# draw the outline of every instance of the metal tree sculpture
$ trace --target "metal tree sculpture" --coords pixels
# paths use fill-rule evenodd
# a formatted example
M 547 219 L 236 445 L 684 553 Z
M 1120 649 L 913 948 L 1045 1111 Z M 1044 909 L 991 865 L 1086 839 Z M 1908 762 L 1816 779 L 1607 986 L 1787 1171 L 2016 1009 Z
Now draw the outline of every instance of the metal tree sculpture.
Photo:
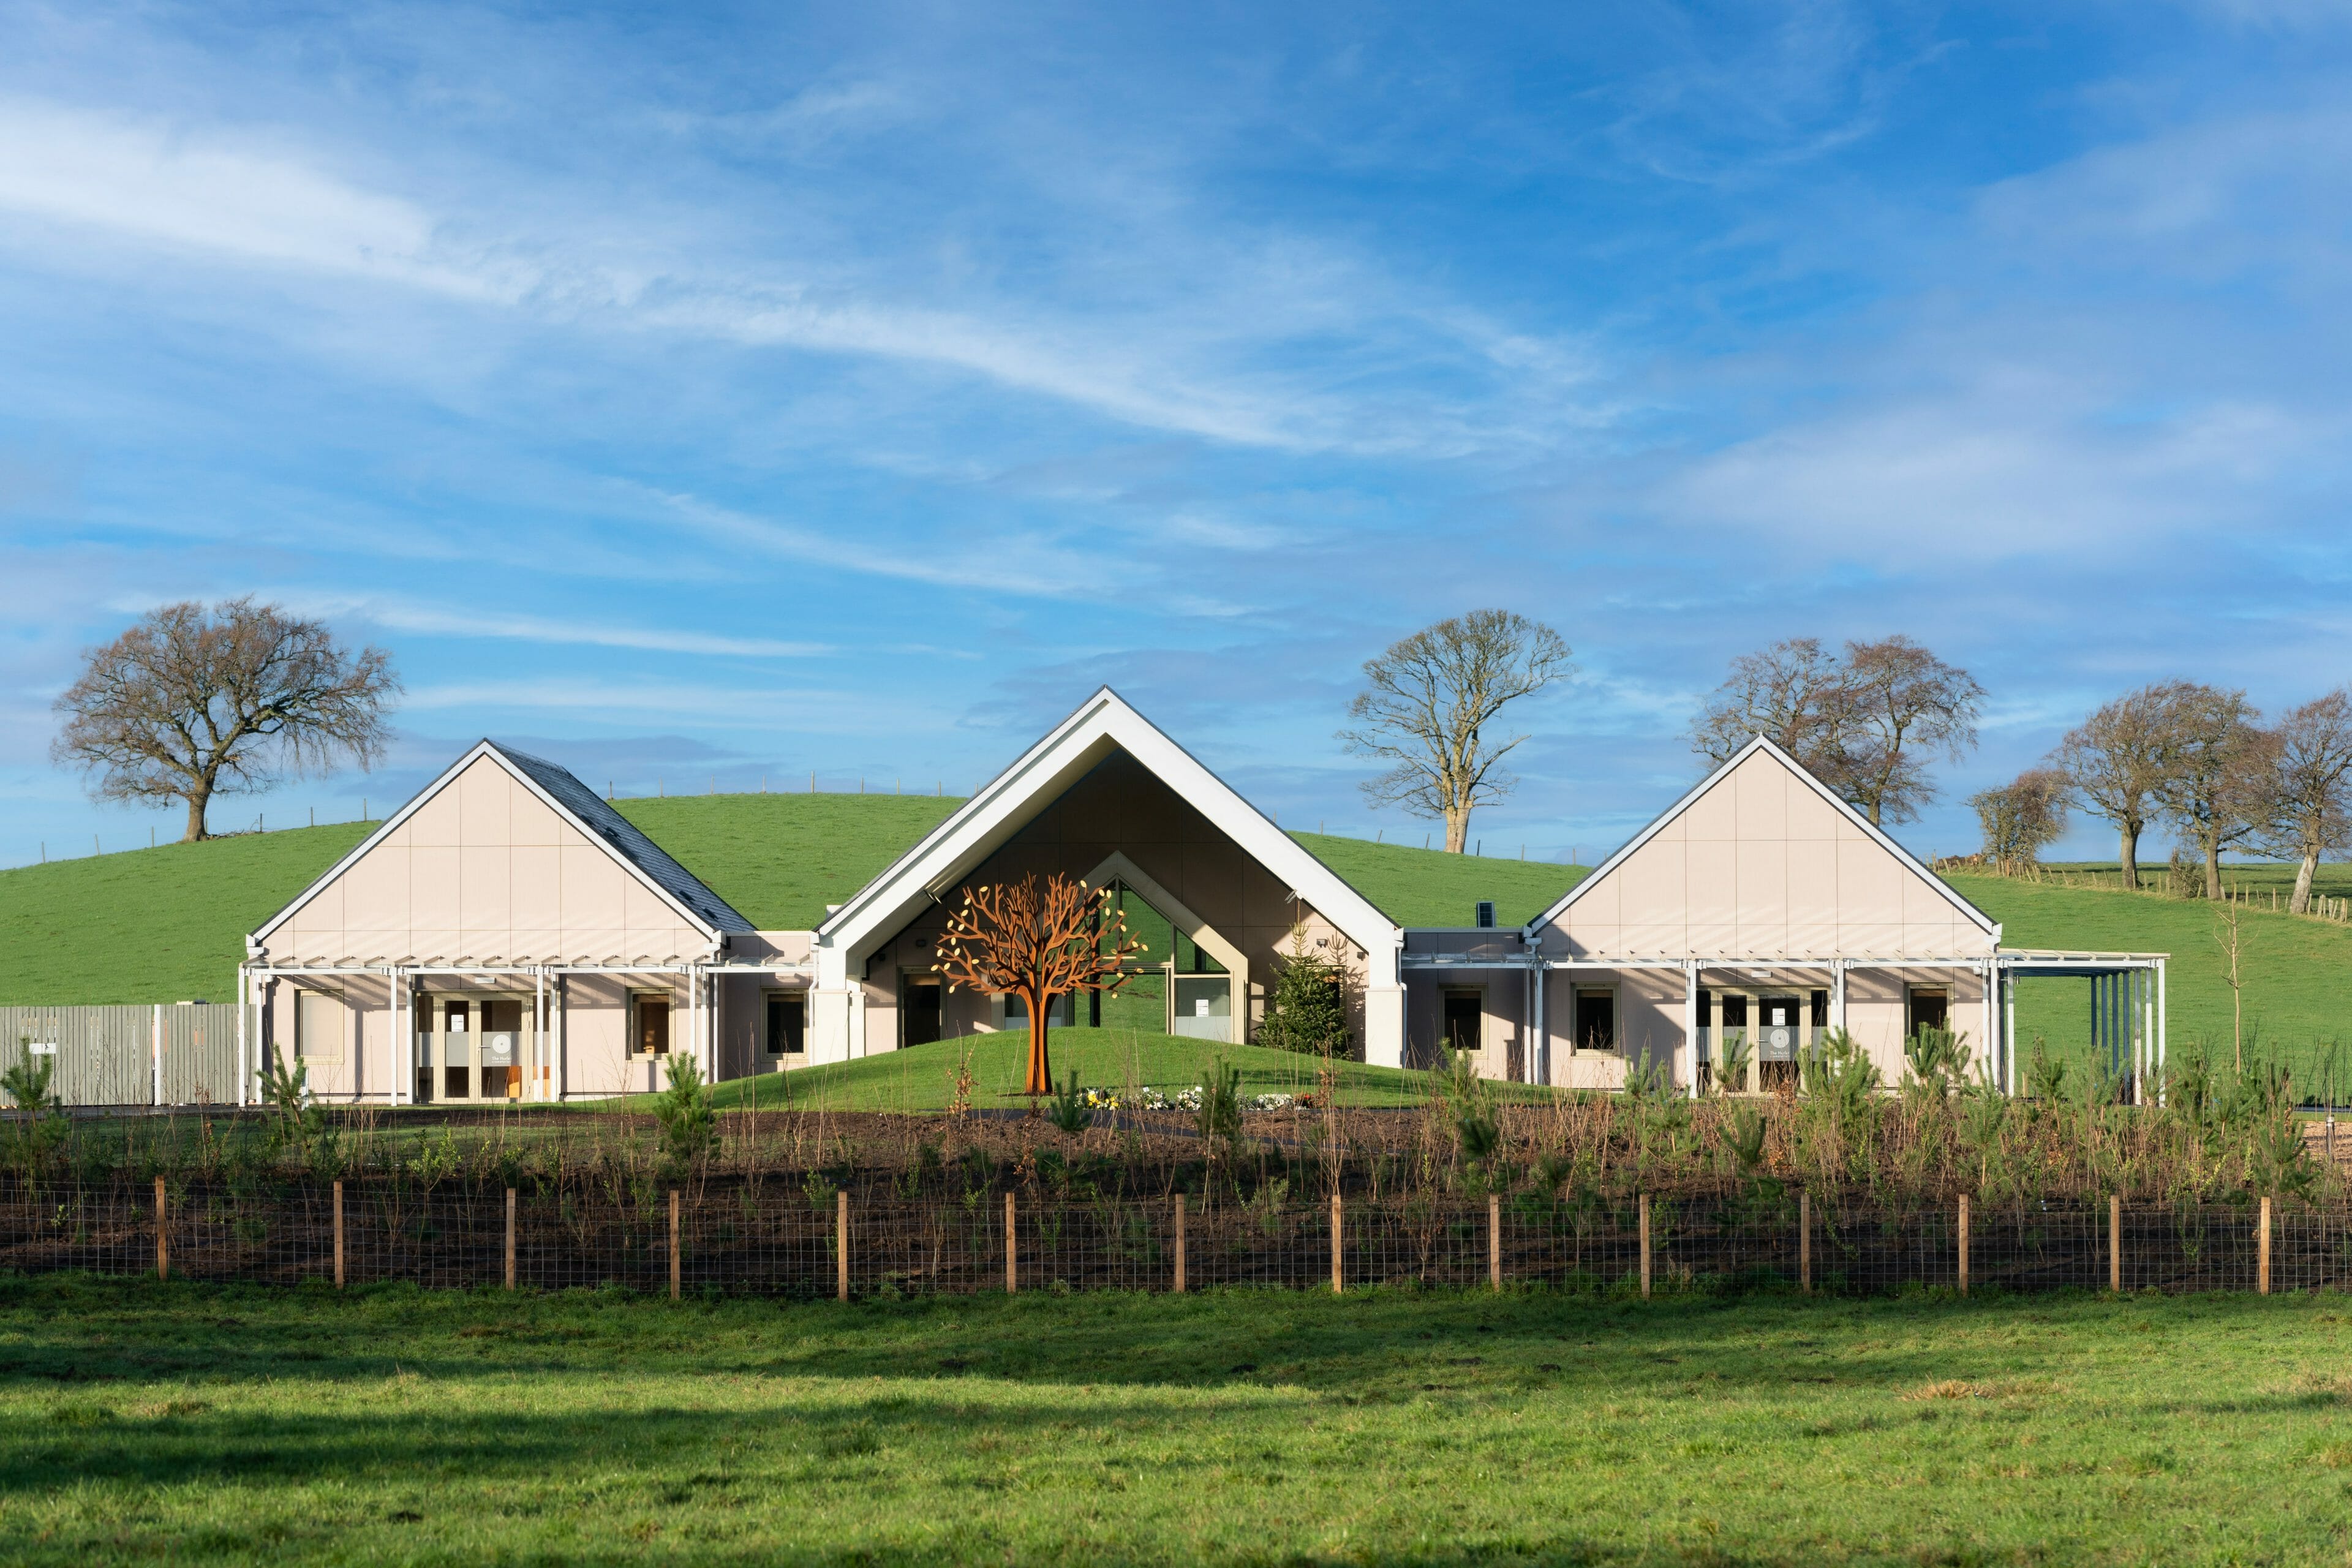
M 967 888 L 939 942 L 934 968 L 950 986 L 1022 997 L 1031 1026 L 1024 1093 L 1034 1096 L 1054 1092 L 1048 1050 L 1049 1008 L 1062 996 L 1087 993 L 1117 994 L 1132 977 L 1124 962 L 1149 947 L 1128 934 L 1123 912 L 1111 907 L 1112 892 L 1055 873 L 1041 885 L 1034 875 L 1019 882 Z

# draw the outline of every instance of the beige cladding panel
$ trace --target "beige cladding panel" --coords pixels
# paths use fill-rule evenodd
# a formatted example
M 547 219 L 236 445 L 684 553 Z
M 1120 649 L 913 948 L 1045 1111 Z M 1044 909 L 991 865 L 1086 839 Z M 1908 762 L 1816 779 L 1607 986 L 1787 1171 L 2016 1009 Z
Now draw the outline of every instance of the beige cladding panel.
M 272 958 L 282 963 L 486 958 L 534 961 L 680 955 L 701 952 L 708 941 L 600 842 L 582 832 L 493 760 L 480 757 L 316 895 L 270 938 Z
M 1954 955 L 1990 951 L 1992 939 L 1935 886 L 1768 752 L 1759 750 L 1653 833 L 1603 877 L 1583 889 L 1559 922 L 1552 952 L 1661 956 L 1809 957 L 1916 954 Z

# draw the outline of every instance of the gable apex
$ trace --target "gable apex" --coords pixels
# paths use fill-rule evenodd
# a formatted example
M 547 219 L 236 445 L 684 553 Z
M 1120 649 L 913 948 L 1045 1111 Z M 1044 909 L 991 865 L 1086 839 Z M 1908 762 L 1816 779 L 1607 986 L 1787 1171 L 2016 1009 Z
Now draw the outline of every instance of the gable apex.
M 1531 942 L 1544 926 L 1550 925 L 1630 861 L 1639 851 L 1760 753 L 1765 756 L 1937 896 L 1973 926 L 1998 943 L 2001 927 L 1853 806 L 1832 791 L 1783 747 L 1759 732 L 1607 858 L 1572 889 L 1522 929 Z

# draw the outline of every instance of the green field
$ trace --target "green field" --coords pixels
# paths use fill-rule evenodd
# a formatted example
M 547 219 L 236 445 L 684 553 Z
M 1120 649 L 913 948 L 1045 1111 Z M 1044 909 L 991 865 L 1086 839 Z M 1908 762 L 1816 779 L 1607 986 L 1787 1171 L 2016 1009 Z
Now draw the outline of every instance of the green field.
M 1460 855 L 1335 836 L 1298 833 L 1291 836 L 1348 881 L 1391 919 L 1404 926 L 1472 926 L 1479 900 L 1495 901 L 1498 928 L 1519 926 L 1540 914 L 1585 874 L 1585 868 L 1551 863 Z
M 1022 1090 L 1028 1043 L 1026 1030 L 972 1036 L 892 1051 L 856 1060 L 723 1082 L 713 1090 L 719 1104 L 728 1108 L 937 1112 L 950 1106 L 966 1051 L 974 1082 L 971 1103 L 977 1108 L 1029 1104 Z M 1057 1084 L 1075 1069 L 1081 1086 L 1123 1093 L 1150 1086 L 1170 1096 L 1194 1084 L 1220 1058 L 1239 1070 L 1244 1095 L 1317 1093 L 1319 1060 L 1300 1054 L 1124 1029 L 1076 1027 L 1052 1031 L 1047 1043 Z M 1427 1074 L 1343 1062 L 1337 1065 L 1339 1103 L 1345 1106 L 1393 1106 L 1423 1103 L 1434 1087 Z M 609 1103 L 620 1110 L 643 1110 L 642 1097 Z
M 0 1521 L 14 1563 L 411 1562 L 1513 1563 L 2294 1563 L 2342 1561 L 2352 1527 L 2352 1384 L 2344 1371 L 2345 1304 L 2336 1299 L 2240 1297 L 1832 1301 L 1767 1298 L 1642 1302 L 1530 1294 L 1225 1292 L 1183 1297 L 1032 1295 L 813 1305 L 457 1292 L 283 1290 L 44 1278 L 0 1279 Z

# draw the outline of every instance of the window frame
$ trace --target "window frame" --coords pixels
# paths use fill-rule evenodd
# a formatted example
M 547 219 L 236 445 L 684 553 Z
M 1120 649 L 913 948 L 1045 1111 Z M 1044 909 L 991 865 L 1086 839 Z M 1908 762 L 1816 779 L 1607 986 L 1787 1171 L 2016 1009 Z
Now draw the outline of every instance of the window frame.
M 296 988 L 293 1013 L 293 1060 L 306 1065 L 340 1066 L 344 1063 L 353 1014 L 346 996 L 341 992 L 308 988 Z M 313 1048 L 308 1037 L 309 1032 L 304 1020 L 306 1001 L 331 1003 L 339 1009 L 341 1025 L 333 1033 L 333 1049 L 331 1055 Z
M 657 988 L 633 989 L 628 994 L 628 1028 L 626 1059 L 633 1061 L 658 1061 L 677 1052 L 677 998 L 673 991 Z M 658 1051 L 639 1049 L 641 1007 L 646 1002 L 659 1002 L 665 1008 L 664 1047 Z
M 809 1010 L 807 987 L 772 986 L 761 989 L 761 1047 L 762 1057 L 781 1062 L 786 1058 L 806 1059 Z M 799 1014 L 799 1048 L 795 1050 L 779 1046 L 772 1028 L 773 1008 L 778 1002 L 793 1003 Z
M 1579 984 L 1571 989 L 1570 1054 L 1592 1053 L 1622 1058 L 1624 1055 L 1624 1015 L 1622 984 Z M 1604 996 L 1608 997 L 1611 1012 L 1611 1044 L 1604 1046 L 1588 1046 L 1585 1042 L 1583 1010 L 1588 996 Z

